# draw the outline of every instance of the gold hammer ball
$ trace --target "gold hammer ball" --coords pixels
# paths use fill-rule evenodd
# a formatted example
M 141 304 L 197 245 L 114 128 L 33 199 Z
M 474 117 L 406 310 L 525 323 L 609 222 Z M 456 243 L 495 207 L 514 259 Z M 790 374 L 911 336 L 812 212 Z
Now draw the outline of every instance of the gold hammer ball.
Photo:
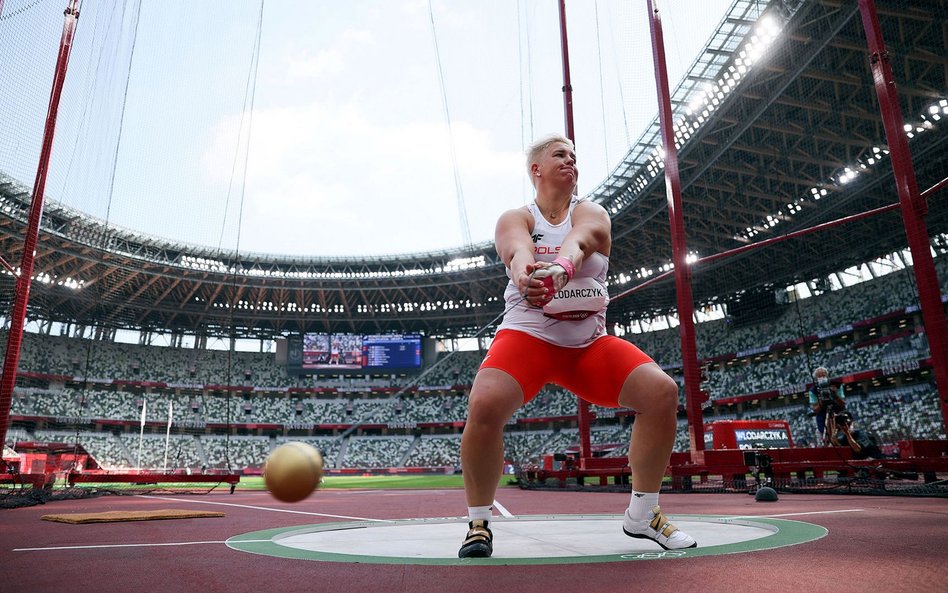
M 320 484 L 323 474 L 323 458 L 319 451 L 311 445 L 300 442 L 291 442 L 282 445 L 273 450 L 268 457 L 264 469 L 264 477 L 265 483 L 272 496 L 283 502 L 291 503 L 298 502 L 308 497 Z

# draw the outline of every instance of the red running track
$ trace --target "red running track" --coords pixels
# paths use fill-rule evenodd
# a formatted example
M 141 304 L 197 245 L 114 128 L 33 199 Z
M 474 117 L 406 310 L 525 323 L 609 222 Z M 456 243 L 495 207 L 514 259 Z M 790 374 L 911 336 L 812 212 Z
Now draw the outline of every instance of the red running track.
M 825 526 L 829 535 L 811 542 L 771 550 L 725 555 L 649 561 L 562 565 L 479 566 L 437 566 L 319 562 L 256 555 L 230 549 L 221 542 L 232 536 L 258 530 L 341 521 L 313 513 L 360 518 L 393 519 L 457 516 L 465 511 L 462 490 L 396 490 L 366 491 L 324 490 L 297 505 L 279 503 L 263 492 L 214 493 L 202 496 L 139 497 L 109 496 L 0 511 L 0 591 L 92 593 L 253 592 L 281 593 L 422 592 L 532 593 L 637 591 L 738 592 L 746 591 L 862 593 L 910 591 L 914 593 L 948 592 L 948 503 L 942 499 L 830 495 L 781 495 L 779 502 L 759 503 L 747 494 L 664 494 L 661 503 L 668 514 L 737 515 L 793 515 L 786 518 Z M 512 514 L 619 514 L 629 501 L 627 494 L 533 491 L 505 488 L 498 491 L 498 501 Z M 44 514 L 168 508 L 223 511 L 227 517 L 217 518 L 74 525 L 41 521 Z M 144 546 L 69 549 L 65 546 L 148 544 Z M 458 543 L 467 527 L 458 522 Z

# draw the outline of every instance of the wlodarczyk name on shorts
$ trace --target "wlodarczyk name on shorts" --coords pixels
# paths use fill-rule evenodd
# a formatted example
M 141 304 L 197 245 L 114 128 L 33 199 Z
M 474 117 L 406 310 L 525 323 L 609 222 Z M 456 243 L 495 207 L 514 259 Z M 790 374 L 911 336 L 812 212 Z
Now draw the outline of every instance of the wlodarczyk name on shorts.
M 600 288 L 565 289 L 565 288 L 555 294 L 555 298 L 560 299 L 579 298 L 600 297 L 605 296 L 604 291 Z

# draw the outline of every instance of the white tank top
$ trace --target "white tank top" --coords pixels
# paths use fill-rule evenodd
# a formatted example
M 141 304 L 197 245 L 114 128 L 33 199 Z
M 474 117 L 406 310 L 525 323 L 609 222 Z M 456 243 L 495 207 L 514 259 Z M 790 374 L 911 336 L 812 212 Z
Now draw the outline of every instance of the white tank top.
M 605 303 L 601 310 L 583 319 L 561 320 L 545 316 L 543 309 L 531 305 L 522 298 L 508 268 L 506 272 L 509 279 L 504 295 L 507 312 L 498 329 L 511 329 L 525 332 L 547 342 L 566 347 L 584 347 L 605 334 L 605 315 L 608 298 L 607 281 L 608 257 L 597 251 L 583 261 L 581 267 L 577 269 L 573 279 L 564 290 L 581 278 L 600 288 L 605 297 Z M 545 219 L 535 201 L 527 206 L 534 220 L 532 237 L 535 247 L 535 259 L 539 262 L 552 262 L 558 255 L 562 243 L 572 226 L 571 218 L 573 210 L 581 200 L 573 197 L 566 217 L 561 223 L 554 225 Z

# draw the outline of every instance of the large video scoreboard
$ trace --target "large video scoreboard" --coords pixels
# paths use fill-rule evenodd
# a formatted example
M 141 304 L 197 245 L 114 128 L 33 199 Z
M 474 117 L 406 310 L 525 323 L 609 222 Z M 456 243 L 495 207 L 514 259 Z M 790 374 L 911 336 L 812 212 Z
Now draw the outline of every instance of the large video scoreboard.
M 290 373 L 305 374 L 313 372 L 370 372 L 392 370 L 407 371 L 418 370 L 422 363 L 422 337 L 416 334 L 387 334 L 369 335 L 347 334 L 307 333 L 302 336 L 302 348 L 299 356 L 289 356 L 288 369 Z
M 388 334 L 386 335 L 365 335 L 362 340 L 363 366 L 367 369 L 418 369 L 421 365 L 421 337 L 416 335 Z

